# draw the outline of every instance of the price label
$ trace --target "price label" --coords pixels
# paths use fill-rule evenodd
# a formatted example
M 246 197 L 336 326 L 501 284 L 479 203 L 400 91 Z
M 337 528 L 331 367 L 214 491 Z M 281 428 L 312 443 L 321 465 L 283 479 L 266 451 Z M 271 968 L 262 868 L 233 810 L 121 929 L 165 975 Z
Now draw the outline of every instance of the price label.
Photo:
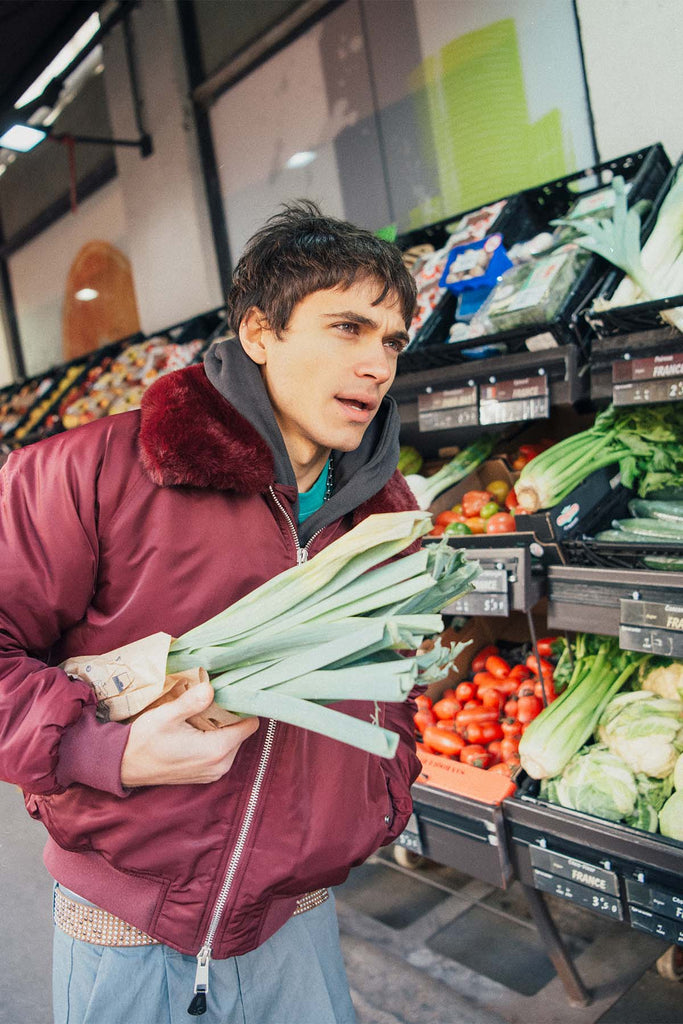
M 626 890 L 628 899 L 630 903 L 638 904 L 660 915 L 672 918 L 679 923 L 679 927 L 683 929 L 683 896 L 670 891 L 654 888 L 648 884 L 636 880 L 626 879 Z
M 418 395 L 418 430 L 422 432 L 478 425 L 478 389 L 476 384 L 442 391 L 425 393 Z
M 570 881 L 599 891 L 607 895 L 619 896 L 619 884 L 617 874 L 606 869 L 541 847 L 531 846 L 529 849 L 531 864 L 547 873 L 564 878 Z
M 483 570 L 474 582 L 474 590 L 451 604 L 442 611 L 446 614 L 472 616 L 477 615 L 502 616 L 506 618 L 509 614 L 509 580 L 507 572 L 504 568 L 498 569 Z
M 541 870 L 534 868 L 533 875 L 535 888 L 552 894 L 609 917 L 619 920 L 623 920 L 623 908 L 619 897 L 602 893 Z
M 549 417 L 550 411 L 549 387 L 547 376 L 539 376 L 503 381 L 482 387 L 479 404 L 479 422 L 484 425 L 518 422 Z
M 469 616 L 484 615 L 490 616 L 507 617 L 509 613 L 509 600 L 507 595 L 489 594 L 484 594 L 473 592 L 451 604 L 444 610 L 445 614 Z
M 683 603 L 664 603 L 642 600 L 620 599 L 620 615 L 621 623 L 625 625 L 646 626 L 679 632 L 683 632 Z
M 412 813 L 404 830 L 394 841 L 398 845 L 414 853 L 423 855 L 423 845 L 420 833 L 419 821 L 415 813 Z
M 615 406 L 624 406 L 659 403 L 683 400 L 683 377 L 666 380 L 655 380 L 639 382 L 635 381 L 621 384 L 613 384 L 613 402 Z
M 640 652 L 662 656 L 679 658 L 683 657 L 683 633 L 674 631 L 621 624 L 619 630 L 619 645 L 622 650 Z
M 648 357 L 624 360 L 620 360 L 612 364 L 612 379 L 614 383 L 657 380 L 683 377 L 683 353 L 670 353 Z
M 653 934 L 669 942 L 679 945 L 683 944 L 683 926 L 651 912 L 641 907 L 629 905 L 629 914 L 632 926 L 637 929 Z

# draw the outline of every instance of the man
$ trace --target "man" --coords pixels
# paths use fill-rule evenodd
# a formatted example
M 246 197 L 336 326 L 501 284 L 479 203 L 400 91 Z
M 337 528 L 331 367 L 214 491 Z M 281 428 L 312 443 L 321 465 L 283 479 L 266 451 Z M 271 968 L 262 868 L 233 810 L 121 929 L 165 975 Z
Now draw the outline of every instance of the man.
M 57 667 L 69 656 L 104 652 L 158 631 L 179 635 L 320 549 L 371 513 L 416 507 L 398 472 L 398 412 L 388 393 L 414 308 L 415 288 L 396 248 L 303 202 L 285 208 L 251 239 L 236 269 L 228 306 L 235 337 L 216 344 L 201 365 L 167 375 L 149 388 L 140 411 L 125 413 L 51 438 L 12 455 L 0 475 L 0 776 L 23 787 L 29 814 L 43 821 L 49 833 L 44 859 L 55 886 L 54 1006 L 56 1024 L 159 1024 L 205 1013 L 207 1022 L 244 1021 L 248 1024 L 329 1024 L 354 1020 L 329 887 L 342 883 L 351 867 L 400 834 L 410 813 L 410 786 L 419 769 L 412 736 L 412 702 L 380 706 L 380 721 L 401 735 L 398 754 L 390 762 L 298 728 L 252 717 L 209 734 L 194 729 L 187 720 L 211 705 L 212 688 L 202 685 L 126 724 L 98 720 L 93 691 Z M 348 702 L 342 710 L 366 718 L 368 704 Z

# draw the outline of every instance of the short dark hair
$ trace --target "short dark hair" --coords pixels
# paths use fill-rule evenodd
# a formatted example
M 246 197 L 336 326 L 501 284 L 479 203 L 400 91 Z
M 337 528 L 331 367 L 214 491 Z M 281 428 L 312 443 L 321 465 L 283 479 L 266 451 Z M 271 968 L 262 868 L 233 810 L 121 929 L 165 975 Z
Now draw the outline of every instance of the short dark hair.
M 313 292 L 337 287 L 348 288 L 357 280 L 377 280 L 379 290 L 373 305 L 382 302 L 389 293 L 395 293 L 407 329 L 414 314 L 416 294 L 415 282 L 403 261 L 398 247 L 348 222 L 324 216 L 316 204 L 307 199 L 284 205 L 283 211 L 271 217 L 250 239 L 235 269 L 228 299 L 229 322 L 231 329 L 238 333 L 241 321 L 253 306 L 262 311 L 270 327 L 278 335 L 286 328 L 296 304 Z

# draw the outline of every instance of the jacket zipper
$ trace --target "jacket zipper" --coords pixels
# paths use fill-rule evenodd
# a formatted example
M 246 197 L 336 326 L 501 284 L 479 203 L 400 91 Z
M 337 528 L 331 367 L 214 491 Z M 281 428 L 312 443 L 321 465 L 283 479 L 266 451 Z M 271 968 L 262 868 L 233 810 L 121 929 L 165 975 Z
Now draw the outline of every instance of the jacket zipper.
M 232 885 L 247 839 L 254 817 L 267 766 L 270 758 L 277 724 L 275 720 L 270 719 L 256 774 L 238 836 L 212 915 L 205 939 L 196 957 L 197 961 L 194 990 L 194 997 L 188 1009 L 189 1014 L 196 1016 L 206 1013 L 206 995 L 209 989 L 209 968 L 214 938 L 228 899 Z
M 278 509 L 284 516 L 295 544 L 296 549 L 297 565 L 301 565 L 307 561 L 310 553 L 310 546 L 315 539 L 323 532 L 323 528 L 316 531 L 309 540 L 305 546 L 300 545 L 297 531 L 290 515 L 284 506 L 280 501 L 271 485 L 269 489 L 272 498 Z
M 193 998 L 188 1008 L 188 1014 L 198 1016 L 206 1013 L 209 987 L 209 972 L 213 941 L 228 899 L 234 878 L 242 855 L 255 814 L 256 808 L 273 745 L 277 722 L 271 719 L 268 723 L 267 733 L 239 834 L 218 896 L 213 910 L 206 936 L 196 957 L 197 961 Z M 269 490 L 275 504 L 285 518 L 295 543 L 297 566 L 305 563 L 309 556 L 309 549 L 312 542 L 323 530 L 318 530 L 309 540 L 304 547 L 300 546 L 298 535 L 291 517 L 275 493 L 272 485 Z

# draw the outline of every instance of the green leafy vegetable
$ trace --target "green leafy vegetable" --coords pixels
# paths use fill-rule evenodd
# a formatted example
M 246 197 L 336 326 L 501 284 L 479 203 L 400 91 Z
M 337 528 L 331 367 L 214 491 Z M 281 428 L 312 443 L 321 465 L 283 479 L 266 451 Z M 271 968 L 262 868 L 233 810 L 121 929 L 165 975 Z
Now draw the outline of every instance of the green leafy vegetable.
M 218 705 L 239 714 L 263 715 L 315 731 L 381 756 L 394 756 L 399 736 L 375 724 L 374 701 L 403 701 L 418 680 L 432 681 L 446 674 L 463 645 L 442 648 L 438 640 L 430 650 L 418 651 L 425 639 L 443 632 L 442 609 L 471 588 L 480 568 L 444 541 L 388 562 L 431 528 L 431 517 L 425 512 L 402 512 L 371 516 L 310 560 L 273 578 L 208 621 L 172 641 L 166 667 L 169 674 L 201 666 L 209 672 Z M 368 718 L 365 722 L 327 705 L 346 700 L 370 702 Z

